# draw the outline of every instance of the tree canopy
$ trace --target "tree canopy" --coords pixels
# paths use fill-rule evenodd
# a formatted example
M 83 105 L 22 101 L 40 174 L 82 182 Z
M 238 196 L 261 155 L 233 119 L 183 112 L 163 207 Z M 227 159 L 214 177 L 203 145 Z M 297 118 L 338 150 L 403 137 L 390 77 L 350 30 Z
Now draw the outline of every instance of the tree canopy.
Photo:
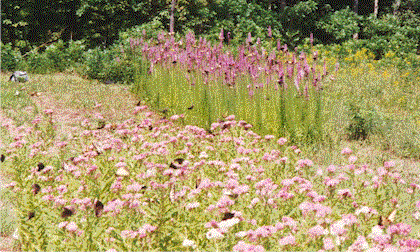
M 378 19 L 385 17 L 384 21 L 389 20 L 389 16 L 397 16 L 400 23 L 409 23 L 413 27 L 420 25 L 420 1 L 414 0 L 346 0 L 342 1 L 320 0 L 187 0 L 48 0 L 40 2 L 33 0 L 22 1 L 14 0 L 3 0 L 2 5 L 2 28 L 1 39 L 3 44 L 9 43 L 23 51 L 27 51 L 33 48 L 56 40 L 60 37 L 63 41 L 84 39 L 90 47 L 101 45 L 109 45 L 119 38 L 120 32 L 132 27 L 147 24 L 153 24 L 169 31 L 171 11 L 171 5 L 174 4 L 174 31 L 180 33 L 192 30 L 197 35 L 204 35 L 210 38 L 217 38 L 222 28 L 230 37 L 234 41 L 243 41 L 249 32 L 255 37 L 268 38 L 267 30 L 269 26 L 273 36 L 292 46 L 299 44 L 313 32 L 316 40 L 322 43 L 330 43 L 339 42 L 351 38 L 353 33 L 364 33 L 364 29 L 374 21 L 368 23 L 376 5 L 378 12 Z M 415 41 L 420 31 L 411 31 Z M 370 31 L 366 31 L 364 36 L 371 36 Z M 407 22 L 407 15 L 411 17 Z

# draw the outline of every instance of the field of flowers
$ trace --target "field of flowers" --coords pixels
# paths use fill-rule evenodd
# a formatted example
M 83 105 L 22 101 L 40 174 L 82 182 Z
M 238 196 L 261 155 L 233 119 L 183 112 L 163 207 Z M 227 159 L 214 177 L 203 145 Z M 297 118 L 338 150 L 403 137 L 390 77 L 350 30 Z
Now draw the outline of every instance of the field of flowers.
M 257 40 L 255 45 L 251 45 L 252 38 L 250 34 L 244 45 L 234 48 L 224 48 L 222 42 L 224 38 L 222 29 L 219 44 L 214 45 L 202 38 L 196 39 L 193 34 L 189 33 L 178 41 L 164 33 L 159 34 L 157 41 L 140 39 L 130 40 L 131 50 L 135 51 L 139 50 L 145 61 L 149 63 L 148 74 L 139 76 L 136 83 L 133 87 L 133 92 L 145 99 L 158 110 L 167 110 L 169 114 L 180 114 L 185 113 L 185 122 L 200 126 L 206 129 L 210 128 L 211 123 L 224 116 L 234 114 L 256 127 L 259 133 L 287 136 L 294 140 L 310 141 L 321 138 L 323 125 L 321 113 L 322 101 L 321 96 L 322 84 L 329 74 L 325 60 L 321 63 L 318 58 L 318 51 L 314 50 L 308 57 L 304 52 L 289 51 L 286 45 L 282 45 L 278 42 L 275 49 L 271 51 L 261 46 L 261 41 Z M 338 62 L 335 69 L 338 70 Z
M 162 32 L 156 40 L 139 38 L 130 40 L 129 52 L 122 51 L 122 58 L 127 54 L 143 58 L 142 73 L 138 75 L 132 88 L 133 92 L 166 117 L 176 114 L 184 114 L 184 123 L 200 126 L 209 131 L 210 124 L 232 113 L 240 120 L 244 120 L 254 126 L 254 131 L 262 135 L 268 134 L 288 138 L 292 143 L 310 145 L 324 143 L 335 145 L 347 135 L 349 139 L 364 139 L 369 138 L 382 149 L 394 149 L 401 156 L 420 158 L 420 146 L 420 88 L 417 84 L 420 79 L 417 69 L 411 69 L 408 61 L 405 70 L 383 66 L 373 59 L 373 54 L 366 50 L 361 50 L 339 62 L 332 52 L 310 44 L 298 50 L 290 50 L 278 41 L 270 40 L 272 47 L 264 48 L 260 40 L 249 36 L 243 45 L 236 47 L 222 46 L 223 30 L 220 34 L 220 42 L 214 45 L 202 38 L 196 39 L 192 32 L 177 40 Z M 388 62 L 396 59 L 387 54 L 384 61 Z
M 50 141 L 53 127 L 50 120 L 55 111 L 43 110 L 43 116 L 33 121 L 32 127 L 18 127 L 13 140 L 2 157 L 2 166 L 13 172 L 13 182 L 8 185 L 17 199 L 19 234 L 22 250 L 160 250 L 229 250 L 238 251 L 259 250 L 341 250 L 364 251 L 398 250 L 415 251 L 420 248 L 419 232 L 420 218 L 419 184 L 402 179 L 400 174 L 394 171 L 394 162 L 386 162 L 382 167 L 371 167 L 361 164 L 348 148 L 341 151 L 342 163 L 321 168 L 305 157 L 297 146 L 290 146 L 285 138 L 276 139 L 273 135 L 259 136 L 243 121 L 236 121 L 232 114 L 222 122 L 212 124 L 212 135 L 195 126 L 175 127 L 172 122 L 181 119 L 178 115 L 159 121 L 150 118 L 152 113 L 143 111 L 147 106 L 136 106 L 133 111 L 133 118 L 120 124 L 98 124 L 97 120 L 83 122 L 86 130 L 64 142 Z M 69 148 L 76 149 L 79 155 L 65 159 Z M 1 125 L 6 129 L 12 126 L 6 122 Z
M 16 211 L 18 249 L 25 251 L 143 251 L 147 250 L 174 251 L 420 251 L 420 181 L 418 176 L 406 176 L 394 161 L 388 159 L 377 166 L 367 162 L 348 146 L 334 150 L 335 160 L 327 165 L 314 163 L 296 141 L 300 135 L 322 136 L 320 108 L 329 116 L 334 115 L 332 97 L 320 98 L 320 93 L 326 91 L 344 96 L 349 91 L 338 85 L 331 88 L 341 76 L 327 77 L 329 72 L 336 73 L 335 64 L 319 64 L 315 51 L 309 58 L 304 53 L 297 55 L 279 47 L 279 56 L 264 52 L 263 48 L 247 46 L 235 53 L 223 52 L 221 45 L 212 47 L 202 40 L 188 45 L 194 38 L 189 35 L 185 42 L 175 42 L 170 39 L 155 44 L 132 40 L 132 50 L 142 43 L 143 55 L 151 62 L 149 75 L 141 75 L 132 90 L 149 103 L 139 102 L 128 107 L 131 117 L 123 121 L 111 121 L 118 113 L 95 101 L 95 97 L 83 99 L 81 93 L 89 93 L 93 85 L 83 90 L 73 90 L 70 84 L 73 80 L 44 83 L 44 79 L 36 79 L 27 84 L 7 85 L 2 94 L 9 109 L 1 111 L 16 119 L 1 121 L 2 144 L 0 148 L 1 170 L 9 176 L 10 182 L 0 193 L 2 197 L 9 199 Z M 26 111 L 42 87 L 77 105 L 82 113 L 87 109 L 94 114 L 78 122 L 79 131 L 60 133 L 62 108 L 32 109 L 34 118 L 13 110 Z M 274 120 L 271 134 L 262 134 L 269 120 Z M 152 107 L 163 111 L 163 118 L 150 111 Z M 391 103 L 384 103 L 383 107 L 392 111 Z M 114 96 L 109 103 L 122 100 Z M 223 100 L 231 100 L 232 104 L 223 104 Z M 278 123 L 280 118 L 286 119 L 286 123 Z M 279 106 L 285 110 L 273 112 Z M 209 64 L 217 67 L 205 69 Z M 394 103 L 393 96 L 386 96 Z M 200 57 L 191 56 L 201 53 Z

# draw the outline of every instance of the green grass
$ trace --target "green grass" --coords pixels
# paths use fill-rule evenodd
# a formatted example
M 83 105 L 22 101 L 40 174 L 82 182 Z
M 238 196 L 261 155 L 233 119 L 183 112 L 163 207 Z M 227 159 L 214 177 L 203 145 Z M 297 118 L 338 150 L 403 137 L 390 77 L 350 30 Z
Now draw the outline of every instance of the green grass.
M 203 83 L 201 75 L 190 74 L 190 78 L 195 78 L 195 86 L 191 86 L 185 77 L 185 71 L 177 67 L 168 71 L 155 67 L 156 71 L 150 76 L 146 74 L 139 77 L 133 87 L 133 92 L 139 95 L 157 110 L 170 109 L 169 114 L 185 114 L 185 122 L 206 128 L 213 122 L 230 114 L 235 114 L 238 120 L 244 120 L 254 125 L 253 130 L 261 134 L 272 134 L 289 137 L 294 136 L 302 141 L 294 140 L 312 153 L 322 149 L 323 154 L 328 149 L 332 150 L 350 141 L 355 129 L 359 128 L 366 130 L 366 140 L 354 139 L 361 144 L 371 146 L 380 151 L 389 153 L 389 157 L 411 158 L 420 159 L 420 92 L 419 77 L 415 75 L 415 70 L 405 71 L 390 67 L 381 67 L 366 62 L 357 66 L 345 66 L 338 72 L 333 74 L 333 79 L 328 79 L 322 83 L 323 90 L 320 96 L 321 102 L 316 102 L 312 97 L 309 103 L 294 103 L 296 99 L 291 91 L 282 96 L 278 91 L 267 89 L 256 93 L 254 98 L 250 99 L 244 87 L 251 81 L 245 78 L 241 79 L 234 89 L 228 88 L 218 81 L 211 81 L 208 88 Z M 322 132 L 323 137 L 321 141 L 314 137 L 302 137 L 302 133 L 312 131 L 319 127 L 316 132 Z M 285 97 L 285 101 L 286 113 L 282 115 L 281 97 Z M 282 131 L 282 125 L 280 118 L 285 118 L 287 131 Z M 319 103 L 321 116 L 313 116 Z M 358 115 L 351 111 L 352 106 L 361 111 Z M 302 119 L 302 113 L 312 115 L 306 119 Z M 195 105 L 192 110 L 187 110 L 191 105 Z M 289 87 L 294 88 L 292 83 L 288 83 Z
M 321 100 L 322 94 L 316 92 L 312 86 L 309 89 L 309 99 L 305 100 L 304 96 L 298 95 L 295 88 L 289 79 L 288 83 L 289 89 L 281 91 L 276 91 L 273 85 L 267 88 L 256 90 L 252 98 L 249 97 L 247 86 L 251 82 L 247 76 L 239 77 L 234 87 L 228 87 L 223 83 L 221 78 L 210 74 L 207 85 L 204 77 L 197 73 L 189 73 L 190 82 L 185 76 L 186 70 L 178 66 L 168 70 L 163 67 L 156 67 L 151 75 L 147 74 L 138 76 L 133 88 L 134 93 L 146 101 L 157 110 L 168 108 L 168 114 L 185 114 L 185 124 L 192 124 L 209 129 L 212 123 L 234 113 L 240 120 L 244 120 L 253 125 L 256 131 L 262 134 L 270 134 L 286 136 L 297 142 L 305 140 L 309 141 L 320 137 L 322 123 L 316 123 L 322 121 L 321 115 L 316 112 Z M 279 109 L 280 99 L 285 99 L 283 109 Z M 282 124 L 280 118 L 286 118 L 287 123 Z M 191 105 L 195 105 L 193 109 L 188 109 Z
M 218 243 L 206 240 L 202 220 L 222 219 L 219 215 L 205 212 L 207 205 L 216 203 L 223 193 L 217 188 L 209 190 L 211 194 L 200 194 L 196 200 L 202 205 L 197 209 L 186 212 L 184 205 L 191 202 L 186 199 L 174 203 L 169 200 L 170 189 L 147 189 L 141 200 L 153 199 L 149 205 L 142 208 L 147 214 L 132 213 L 128 208 L 116 217 L 96 218 L 92 209 L 80 210 L 68 220 L 77 222 L 78 226 L 88 234 L 82 237 L 73 236 L 57 228 L 56 224 L 64 220 L 59 217 L 61 210 L 52 204 L 47 203 L 31 193 L 32 180 L 24 180 L 31 174 L 30 169 L 40 161 L 53 166 L 50 176 L 55 177 L 62 173 L 60 169 L 62 162 L 68 158 L 57 155 L 48 156 L 38 155 L 33 158 L 28 158 L 29 148 L 25 147 L 18 152 L 19 162 L 7 160 L 2 167 L 13 168 L 12 173 L 24 190 L 20 192 L 18 217 L 6 221 L 8 235 L 14 224 L 19 223 L 23 233 L 33 242 L 23 244 L 24 248 L 32 250 L 61 250 L 69 247 L 80 250 L 104 250 L 109 248 L 109 243 L 103 238 L 114 237 L 118 240 L 111 246 L 120 250 L 157 248 L 161 250 L 180 250 L 183 238 L 194 239 L 202 249 L 215 250 Z M 247 175 L 255 173 L 254 169 L 260 166 L 265 169 L 266 178 L 270 178 L 279 185 L 283 179 L 300 176 L 310 180 L 319 192 L 329 193 L 322 182 L 325 177 L 319 177 L 315 175 L 318 168 L 334 163 L 340 166 L 351 180 L 342 182 L 340 188 L 358 188 L 354 183 L 360 186 L 363 180 L 371 180 L 370 175 L 351 177 L 352 173 L 344 169 L 348 163 L 347 158 L 339 153 L 342 148 L 351 147 L 358 158 L 357 165 L 367 163 L 374 170 L 395 155 L 380 150 L 368 141 L 347 141 L 344 136 L 344 128 L 340 128 L 343 133 L 332 131 L 330 145 L 326 146 L 321 143 L 302 147 L 304 156 L 309 158 L 314 157 L 314 166 L 296 171 L 295 164 L 303 155 L 295 154 L 290 145 L 280 146 L 272 140 L 251 144 L 252 139 L 244 131 L 234 130 L 228 134 L 240 139 L 246 139 L 244 148 L 258 148 L 261 152 L 249 154 L 250 158 L 258 160 L 258 164 L 253 167 L 241 161 L 242 170 L 237 170 L 241 184 L 249 184 L 252 192 L 255 193 L 254 182 L 244 179 Z M 59 75 L 39 76 L 37 82 L 27 83 L 27 87 L 45 93 L 44 99 L 59 113 L 69 108 L 87 114 L 94 128 L 96 124 L 93 115 L 96 111 L 92 106 L 91 99 L 104 104 L 100 112 L 107 115 L 108 122 L 132 118 L 138 123 L 127 123 L 124 127 L 133 130 L 142 119 L 140 114 L 133 117 L 134 99 L 122 89 L 110 86 L 106 87 L 71 76 Z M 169 136 L 179 134 L 180 128 L 175 129 L 171 128 L 159 129 L 160 135 L 154 136 L 158 129 L 150 130 L 146 127 L 140 129 L 139 134 L 145 137 L 145 141 L 133 142 L 130 137 L 125 138 L 114 132 L 112 137 L 119 138 L 131 147 L 120 151 L 109 150 L 91 160 L 103 174 L 100 179 L 94 179 L 91 175 L 83 174 L 82 179 L 69 172 L 64 173 L 64 183 L 68 184 L 69 192 L 64 195 L 70 200 L 75 197 L 99 197 L 105 204 L 115 198 L 121 198 L 122 193 L 110 191 L 109 187 L 115 180 L 115 165 L 121 157 L 127 162 L 130 170 L 133 174 L 145 173 L 148 169 L 144 162 L 135 162 L 133 155 L 153 150 L 157 151 L 156 147 L 144 147 L 143 143 L 161 143 Z M 209 156 L 208 160 L 221 160 L 230 165 L 233 158 L 241 156 L 237 153 L 234 143 L 221 141 L 225 136 L 217 137 L 213 140 L 199 138 L 195 139 L 191 130 L 184 130 L 182 134 L 189 137 L 168 145 L 168 154 L 162 155 L 154 154 L 147 159 L 151 163 L 167 165 L 175 158 L 190 156 L 191 165 L 199 162 L 200 152 L 206 151 Z M 405 192 L 404 184 L 390 184 L 386 187 L 382 187 L 377 191 L 366 188 L 356 196 L 356 201 L 377 208 L 380 215 L 386 215 L 393 209 L 388 199 L 397 196 L 402 206 L 397 213 L 397 222 L 403 221 L 412 225 L 412 236 L 416 236 L 420 227 L 408 213 L 412 209 L 413 197 Z M 304 194 L 296 194 L 296 199 L 287 202 L 279 199 L 279 211 L 271 211 L 267 205 L 261 204 L 253 209 L 246 208 L 254 194 L 240 196 L 232 209 L 242 211 L 246 219 L 257 219 L 259 225 L 270 225 L 284 216 L 291 216 L 298 220 L 304 218 L 297 209 L 297 205 L 305 198 Z M 175 189 L 180 192 L 184 185 L 194 189 L 199 179 L 209 178 L 213 181 L 227 181 L 226 173 L 210 165 L 203 165 L 183 180 L 176 183 Z M 129 242 L 120 238 L 120 230 L 136 229 L 145 223 L 150 223 L 159 227 L 159 233 L 151 234 L 149 241 Z M 83 155 L 93 143 L 97 144 L 99 140 L 92 136 L 80 136 L 81 130 L 69 143 L 69 147 L 66 152 L 74 151 L 73 155 Z M 332 207 L 334 222 L 342 214 L 354 211 L 354 207 L 332 195 L 325 204 Z M 246 222 L 234 227 L 220 248 L 224 249 L 231 248 L 237 240 L 232 233 L 256 228 Z M 263 161 L 261 156 L 272 149 L 280 151 L 282 156 L 289 157 L 290 163 L 277 165 L 272 161 Z M 408 182 L 414 181 L 419 184 L 418 177 L 407 172 L 415 172 L 415 165 L 413 169 L 407 165 L 408 160 L 397 161 L 397 169 L 402 169 Z M 139 183 L 148 183 L 154 180 L 161 184 L 169 180 L 168 176 L 160 174 L 166 167 L 158 169 L 157 177 L 142 179 Z M 358 232 L 368 235 L 371 227 L 377 223 L 377 216 L 371 219 L 364 220 Z M 181 113 L 175 109 L 176 100 L 159 100 L 159 110 L 169 106 L 176 113 Z M 277 245 L 279 236 L 265 240 L 265 245 L 276 250 L 283 249 Z M 300 249 L 313 250 L 323 245 L 319 241 L 311 244 L 301 242 Z M 61 183 L 34 178 L 44 188 L 50 185 L 57 188 Z M 185 147 L 187 141 L 194 143 L 185 156 L 175 153 Z M 35 209 L 36 215 L 32 222 L 27 222 L 27 213 Z M 296 238 L 300 241 L 306 241 L 303 227 Z M 83 180 L 88 188 L 80 193 L 76 193 Z M 116 227 L 118 232 L 104 233 L 109 226 Z M 205 113 L 203 105 L 196 105 L 202 112 L 196 112 L 198 117 Z M 175 91 L 169 91 L 171 98 L 183 94 Z M 133 182 L 124 177 L 123 182 L 124 187 Z M 85 99 L 86 104 L 72 102 L 76 99 Z M 57 96 L 56 92 L 69 92 L 67 96 Z M 189 105 L 192 100 L 185 100 L 182 106 Z M 315 225 L 310 217 L 305 223 Z M 41 114 L 44 107 L 36 103 Z M 12 199 L 12 194 L 6 195 L 6 201 Z M 352 239 L 356 237 L 356 233 L 352 232 Z M 124 114 L 124 107 L 130 112 Z M 60 120 L 53 123 L 60 126 Z M 46 120 L 42 127 L 49 125 Z M 168 90 L 164 86 L 160 92 Z M 333 82 L 326 89 L 334 86 Z M 212 145 L 215 150 L 208 150 Z M 332 125 L 334 121 L 327 121 Z M 330 126 L 326 129 L 335 129 Z M 80 220 L 85 218 L 86 222 Z
M 12 192 L 11 192 L 7 189 L 1 189 L 0 192 L 0 201 L 2 205 L 0 208 L 0 236 L 8 236 L 12 235 L 14 231 L 17 226 L 16 217 L 17 217 L 15 213 L 14 208 L 15 206 L 11 203 L 15 201 L 15 197 L 14 197 Z

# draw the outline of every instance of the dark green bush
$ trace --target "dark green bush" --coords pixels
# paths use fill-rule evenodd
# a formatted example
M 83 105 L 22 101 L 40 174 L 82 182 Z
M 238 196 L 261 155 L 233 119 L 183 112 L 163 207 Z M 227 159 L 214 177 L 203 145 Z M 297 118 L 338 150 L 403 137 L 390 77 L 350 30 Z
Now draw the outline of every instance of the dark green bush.
M 126 83 L 130 83 L 134 81 L 134 78 L 135 70 L 133 66 L 133 62 L 127 60 L 115 59 L 107 66 L 107 72 L 106 76 L 107 80 L 110 80 L 116 82 Z
M 19 61 L 21 60 L 21 55 L 19 51 L 15 48 L 12 47 L 11 43 L 5 44 L 1 43 L 1 71 L 15 71 Z
M 136 39 L 137 38 L 146 37 L 146 39 L 152 38 L 156 39 L 160 31 L 165 30 L 165 28 L 159 18 L 155 17 L 152 21 L 135 26 L 128 29 L 124 31 L 119 33 L 119 40 L 114 44 L 123 44 L 124 46 L 128 46 L 129 44 L 129 39 L 132 38 Z
M 382 17 L 378 18 L 371 16 L 366 19 L 364 23 L 363 36 L 367 38 L 367 47 L 373 51 L 376 55 L 377 59 L 380 59 L 387 51 L 391 50 L 397 53 L 398 56 L 403 56 L 410 53 L 417 53 L 418 45 L 420 38 L 420 19 L 415 15 L 410 12 L 405 12 L 395 16 L 390 14 L 383 15 Z
M 23 60 L 19 62 L 18 67 L 20 70 L 24 70 L 31 73 L 44 74 L 52 72 L 51 71 L 51 67 L 50 69 L 51 64 L 49 60 L 44 53 L 39 53 L 38 50 L 34 50 L 26 55 L 26 56 Z
M 48 67 L 50 72 L 63 72 L 66 68 L 70 66 L 70 59 L 67 50 L 63 41 L 59 39 L 59 41 L 50 45 L 46 48 L 44 53 L 43 53 L 47 59 L 48 63 Z
M 356 33 L 360 32 L 359 23 L 362 18 L 355 13 L 348 7 L 347 8 L 339 10 L 327 15 L 323 18 L 317 23 L 317 27 L 325 31 L 329 34 L 333 35 L 333 36 L 337 42 L 341 42 L 350 39 Z
M 98 47 L 94 49 L 89 49 L 88 51 L 84 53 L 84 62 L 85 62 L 82 74 L 86 76 L 91 79 L 94 79 L 105 80 L 107 76 L 106 75 L 105 67 L 108 62 L 108 64 L 112 61 L 112 56 L 110 55 L 109 50 L 105 50 Z
M 20 61 L 18 65 L 19 69 L 28 71 L 28 72 L 41 74 L 58 72 L 62 72 L 72 66 L 73 67 L 77 63 L 81 63 L 83 54 L 85 47 L 82 41 L 72 41 L 68 43 L 68 45 L 61 40 L 58 41 L 49 45 L 45 48 L 44 52 L 40 52 L 40 48 L 34 48 L 31 52 L 27 53 L 25 57 Z
M 83 59 L 83 54 L 85 51 L 86 47 L 83 40 L 75 41 L 74 42 L 73 40 L 68 43 L 67 54 L 68 57 L 72 63 L 78 63 L 82 61 Z
M 91 49 L 84 53 L 84 63 L 81 74 L 93 79 L 97 79 L 103 81 L 109 81 L 123 83 L 130 83 L 134 80 L 134 76 L 137 71 L 141 70 L 142 62 L 141 58 L 136 51 L 140 49 L 138 48 L 131 49 L 130 46 L 115 45 L 107 49 L 101 49 L 99 48 Z
M 215 23 L 209 28 L 205 34 L 199 34 L 202 36 L 211 41 L 219 41 L 219 35 L 222 28 L 223 28 L 226 41 L 228 32 L 230 32 L 230 43 L 235 45 L 244 43 L 250 32 L 253 38 L 251 42 L 254 44 L 259 37 L 262 43 L 268 43 L 269 39 L 267 28 L 271 25 L 272 36 L 277 39 L 282 38 L 281 31 L 283 30 L 283 26 L 279 16 L 275 13 L 265 8 L 261 5 L 251 1 L 225 0 L 220 2 L 220 3 L 215 10 L 217 14 L 214 20 L 211 21 Z
M 357 105 L 351 104 L 351 102 L 348 106 L 349 111 L 350 123 L 346 129 L 347 133 L 348 139 L 353 140 L 366 140 L 370 134 L 377 132 L 376 128 L 377 124 L 375 110 L 367 110 L 363 109 Z

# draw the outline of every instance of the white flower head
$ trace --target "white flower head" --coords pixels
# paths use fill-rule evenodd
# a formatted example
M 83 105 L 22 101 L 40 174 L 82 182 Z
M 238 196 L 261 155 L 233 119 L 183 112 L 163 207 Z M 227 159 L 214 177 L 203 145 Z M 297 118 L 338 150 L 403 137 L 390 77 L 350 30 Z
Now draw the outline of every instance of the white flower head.
M 361 213 L 368 214 L 370 212 L 370 208 L 366 206 L 364 206 L 356 210 L 355 214 L 358 215 Z
M 383 232 L 382 228 L 378 225 L 377 225 L 373 227 L 371 232 L 368 237 L 373 239 L 374 238 L 378 236 L 383 234 Z
M 208 231 L 206 235 L 207 239 L 220 239 L 224 238 L 224 235 L 217 230 L 216 229 L 212 229 Z
M 13 238 L 17 240 L 18 238 L 19 240 L 19 236 L 18 229 L 16 228 L 12 236 Z
M 232 218 L 230 219 L 221 221 L 218 225 L 218 227 L 224 231 L 226 231 L 231 227 L 236 224 L 240 222 L 239 218 Z
M 199 157 L 200 159 L 204 158 L 208 158 L 208 154 L 206 152 L 202 151 L 201 153 L 200 151 Z
M 416 211 L 413 215 L 413 216 L 416 220 L 420 220 L 420 211 Z
M 117 175 L 120 176 L 129 176 L 129 172 L 124 168 L 123 167 L 119 168 L 116 172 Z
M 247 231 L 241 231 L 235 234 L 235 236 L 239 238 L 241 238 L 245 237 L 248 233 Z
M 189 247 L 196 248 L 196 245 L 194 241 L 188 239 L 184 239 L 183 243 L 181 244 L 185 247 Z

